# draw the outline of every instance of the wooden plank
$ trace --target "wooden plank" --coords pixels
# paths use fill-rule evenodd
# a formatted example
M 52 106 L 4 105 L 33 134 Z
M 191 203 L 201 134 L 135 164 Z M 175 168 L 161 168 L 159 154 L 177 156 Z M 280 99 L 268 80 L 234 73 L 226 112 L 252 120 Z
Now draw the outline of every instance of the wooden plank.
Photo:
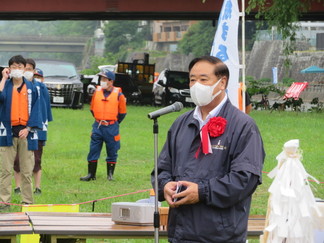
M 113 229 L 102 226 L 91 227 L 85 226 L 71 226 L 67 227 L 57 226 L 34 226 L 34 232 L 39 234 L 58 235 L 69 235 L 74 237 L 72 238 L 78 238 L 74 236 L 81 235 L 85 235 L 91 238 L 90 236 L 102 236 L 107 238 L 119 236 L 118 237 L 130 238 L 135 237 L 154 237 L 154 230 L 153 225 L 150 229 L 146 230 L 141 227 L 137 229 Z M 160 231 L 160 235 L 167 235 L 167 231 Z
M 12 220 L 16 220 L 16 221 L 20 220 L 25 221 L 23 220 L 27 220 L 28 222 L 29 218 L 24 212 L 19 212 L 15 213 L 0 213 L 0 222 L 3 221 Z
M 109 224 L 109 220 L 108 218 L 104 219 L 100 219 L 94 220 L 96 219 L 86 220 L 79 220 L 64 218 L 60 218 L 63 220 L 55 220 L 50 218 L 48 219 L 40 219 L 42 218 L 37 219 L 33 218 L 32 221 L 34 226 L 44 225 L 51 226 L 51 225 L 56 226 L 72 226 L 70 225 L 78 226 L 105 226 Z
M 43 216 L 60 217 L 66 217 L 64 216 L 71 217 L 100 217 L 98 218 L 105 217 L 111 217 L 111 213 L 83 213 L 77 212 L 79 213 L 73 212 L 26 212 L 26 213 L 29 217 L 32 216 Z
M 33 230 L 31 226 L 11 226 L 9 227 L 0 227 L 0 235 L 9 235 L 26 234 L 32 234 L 33 232 Z
M 85 223 L 83 224 L 89 223 L 91 224 L 96 222 L 99 224 L 109 223 L 106 221 L 110 221 L 111 217 L 100 217 L 102 218 L 96 217 L 81 217 L 83 218 L 77 217 L 73 217 L 75 216 L 70 217 L 66 217 L 46 216 L 30 216 L 30 220 L 37 222 L 44 221 L 45 224 L 47 220 L 48 221 L 53 221 L 48 223 L 52 223 L 58 224 L 63 223 L 69 223 L 70 221 L 71 225 L 73 222 L 78 223 Z
M 107 238 L 111 239 L 116 238 L 120 239 L 123 238 L 150 238 L 154 237 L 154 226 L 123 225 L 114 223 L 111 218 L 111 214 L 95 213 L 70 213 L 48 212 L 27 212 L 28 216 L 29 216 L 34 228 L 34 232 L 38 234 L 50 235 L 55 243 L 56 239 L 67 237 L 77 239 L 93 238 L 94 237 L 103 239 Z M 265 216 L 254 215 L 249 217 L 248 226 L 248 238 L 258 238 L 263 232 L 265 221 Z M 167 237 L 167 231 L 162 226 L 163 230 L 158 231 L 161 237 Z
M 30 224 L 30 222 L 28 221 L 14 221 L 8 220 L 10 221 L 0 221 L 0 227 L 4 227 L 17 226 L 29 226 Z
M 29 217 L 23 212 L 20 212 L 16 213 L 1 213 L 0 216 L 0 235 L 3 236 L 7 236 L 8 239 L 15 239 L 17 234 L 31 234 L 33 233 L 33 229 L 31 225 L 30 226 Z

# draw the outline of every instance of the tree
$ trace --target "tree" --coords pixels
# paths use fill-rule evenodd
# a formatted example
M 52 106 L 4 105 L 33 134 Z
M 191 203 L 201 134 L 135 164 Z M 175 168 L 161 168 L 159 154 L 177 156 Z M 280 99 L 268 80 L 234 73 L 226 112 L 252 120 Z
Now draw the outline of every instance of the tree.
M 98 23 L 97 21 L 48 21 L 44 22 L 40 21 L 3 21 L 0 26 L 0 35 L 5 36 L 17 36 L 18 39 L 20 35 L 21 36 L 60 36 L 64 37 L 77 36 L 93 36 L 95 30 Z M 82 59 L 82 53 L 54 53 L 28 52 L 26 57 L 33 58 L 46 58 L 61 59 L 73 62 L 77 65 L 79 65 Z M 12 56 L 17 54 L 17 52 L 6 52 L 1 54 L 0 59 L 0 63 L 5 63 Z
M 253 10 L 257 10 L 256 18 L 259 19 L 264 20 L 269 28 L 272 28 L 272 26 L 276 26 L 279 33 L 282 37 L 285 42 L 284 45 L 284 54 L 286 57 L 285 66 L 289 67 L 290 63 L 288 56 L 293 53 L 295 47 L 296 35 L 296 30 L 298 29 L 298 25 L 296 23 L 300 18 L 303 13 L 309 11 L 312 2 L 316 1 L 320 2 L 324 0 L 320 0 L 254 0 L 248 0 L 248 6 L 245 12 L 249 13 Z M 198 45 L 202 45 L 204 43 L 199 43 L 197 36 L 193 33 L 188 33 L 188 36 L 181 42 L 181 46 L 180 50 L 184 52 L 184 53 L 188 53 L 189 49 L 193 49 L 192 53 L 199 48 Z M 208 0 L 201 0 L 203 4 Z M 263 22 L 258 26 L 265 26 Z M 197 46 L 192 45 L 194 41 Z M 199 31 L 196 26 L 195 31 Z M 194 29 L 190 28 L 190 31 L 193 31 Z M 193 41 L 193 38 L 197 40 Z M 186 44 L 189 47 L 185 47 Z M 204 41 L 203 39 L 200 40 Z
M 196 56 L 208 55 L 210 52 L 215 33 L 216 29 L 217 28 L 213 26 L 211 21 L 199 21 L 199 22 L 191 26 L 188 31 L 184 36 L 182 40 L 180 41 L 179 42 L 178 46 L 181 53 L 187 54 L 192 53 Z
M 98 67 L 98 66 L 103 65 L 112 65 L 116 64 L 116 57 L 110 53 L 108 53 L 105 57 L 95 56 L 90 57 L 90 68 L 82 70 L 81 73 L 82 74 L 89 75 L 96 74 L 100 71 Z
M 95 21 L 61 21 L 59 22 L 54 22 L 55 29 L 52 33 L 52 34 L 60 36 L 93 36 L 95 30 L 99 22 Z
M 109 23 L 105 25 L 104 31 L 106 39 L 105 51 L 113 53 L 117 53 L 120 51 L 121 47 L 129 44 L 131 45 L 136 35 L 138 28 L 139 21 L 109 21 Z
M 290 63 L 288 56 L 293 53 L 295 47 L 296 35 L 296 30 L 298 29 L 298 25 L 296 23 L 300 18 L 303 12 L 307 12 L 310 8 L 311 1 L 321 1 L 319 0 L 272 0 L 270 6 L 268 0 L 249 0 L 248 8 L 246 10 L 249 14 L 253 9 L 257 9 L 256 18 L 265 20 L 270 28 L 276 26 L 279 33 L 284 41 L 284 54 L 286 58 L 285 61 L 285 66 L 289 67 Z
M 112 55 L 118 59 L 115 61 L 121 60 L 125 60 L 128 54 L 133 51 L 139 50 L 145 46 L 145 40 L 151 40 L 152 36 L 149 24 L 142 26 L 139 25 L 140 21 L 109 21 L 109 23 L 105 25 L 104 31 L 106 40 L 105 49 L 105 56 Z
M 97 21 L 52 21 L 48 22 L 32 21 L 5 21 L 0 27 L 0 34 L 11 35 L 26 35 L 30 36 L 34 35 L 39 36 L 41 35 L 46 36 L 92 36 L 97 25 Z

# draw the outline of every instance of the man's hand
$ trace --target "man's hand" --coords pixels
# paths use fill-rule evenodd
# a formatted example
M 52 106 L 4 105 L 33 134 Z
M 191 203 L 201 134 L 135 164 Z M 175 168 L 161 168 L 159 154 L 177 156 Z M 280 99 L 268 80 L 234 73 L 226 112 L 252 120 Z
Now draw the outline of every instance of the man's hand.
M 20 130 L 19 134 L 19 138 L 27 138 L 27 137 L 29 133 L 28 129 L 26 128 L 21 130 Z
M 0 91 L 2 92 L 4 88 L 5 85 L 5 81 L 9 78 L 10 72 L 9 68 L 4 68 L 2 71 L 2 79 L 0 83 Z
M 1 79 L 6 80 L 9 78 L 10 71 L 9 68 L 4 68 L 2 71 L 2 76 L 3 78 Z
M 192 182 L 186 181 L 181 181 L 177 182 L 173 181 L 167 183 L 164 188 L 164 197 L 170 207 L 177 207 L 181 205 L 188 204 L 194 204 L 198 202 L 199 202 L 198 185 L 198 184 Z M 185 190 L 181 192 L 176 194 L 177 183 L 178 184 L 182 184 L 182 185 L 187 188 Z M 174 201 L 175 198 L 181 198 L 175 202 Z
M 164 197 L 167 202 L 168 203 L 170 207 L 174 207 L 173 197 L 172 197 L 176 192 L 177 182 L 173 181 L 169 182 L 164 186 Z
M 172 204 L 174 205 L 172 206 L 176 207 L 187 204 L 195 204 L 200 201 L 199 200 L 198 188 L 198 184 L 192 182 L 186 181 L 180 181 L 177 183 L 183 184 L 181 185 L 187 188 L 183 191 L 179 193 L 175 194 L 173 194 L 172 198 L 172 202 L 174 198 L 181 198 Z

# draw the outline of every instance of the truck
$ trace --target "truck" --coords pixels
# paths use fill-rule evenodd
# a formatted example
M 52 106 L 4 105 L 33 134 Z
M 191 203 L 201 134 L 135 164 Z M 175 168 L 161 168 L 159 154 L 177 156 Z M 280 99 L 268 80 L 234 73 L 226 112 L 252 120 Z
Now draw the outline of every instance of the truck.
M 122 73 L 115 73 L 115 77 L 114 86 L 116 87 L 120 87 L 127 100 L 128 104 L 134 104 L 139 103 L 140 97 L 140 93 L 128 74 Z M 85 98 L 85 103 L 90 103 L 91 101 L 92 96 L 95 90 L 97 85 L 99 85 L 99 76 L 97 75 L 84 75 L 83 74 L 82 79 L 85 84 L 84 88 Z M 106 70 L 104 69 L 100 69 L 100 72 L 104 72 Z
M 149 64 L 149 53 L 140 53 L 133 55 L 132 62 L 124 62 L 118 61 L 117 65 L 105 65 L 97 66 L 101 73 L 106 70 L 114 71 L 116 76 L 114 86 L 120 87 L 127 100 L 127 104 L 152 104 L 153 98 L 152 89 L 154 80 L 155 68 L 155 64 Z M 83 82 L 87 84 L 85 86 L 85 90 L 87 101 L 85 102 L 90 102 L 93 91 L 94 93 L 95 87 L 99 84 L 97 75 L 82 75 Z
M 130 77 L 132 82 L 136 89 L 138 94 L 137 99 L 132 99 L 133 103 L 145 103 L 151 104 L 153 100 L 152 88 L 154 82 L 155 64 L 149 64 L 149 53 L 139 53 L 134 55 L 131 62 L 117 62 L 117 70 L 116 74 L 126 74 Z

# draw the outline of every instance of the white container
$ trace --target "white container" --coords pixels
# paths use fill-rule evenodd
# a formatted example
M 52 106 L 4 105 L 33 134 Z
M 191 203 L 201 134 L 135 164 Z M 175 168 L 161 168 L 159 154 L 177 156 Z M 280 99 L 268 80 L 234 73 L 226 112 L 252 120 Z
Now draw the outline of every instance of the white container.
M 117 224 L 141 225 L 153 225 L 153 220 L 155 208 L 154 204 L 150 203 L 130 202 L 119 202 L 117 203 L 112 203 L 112 220 Z

